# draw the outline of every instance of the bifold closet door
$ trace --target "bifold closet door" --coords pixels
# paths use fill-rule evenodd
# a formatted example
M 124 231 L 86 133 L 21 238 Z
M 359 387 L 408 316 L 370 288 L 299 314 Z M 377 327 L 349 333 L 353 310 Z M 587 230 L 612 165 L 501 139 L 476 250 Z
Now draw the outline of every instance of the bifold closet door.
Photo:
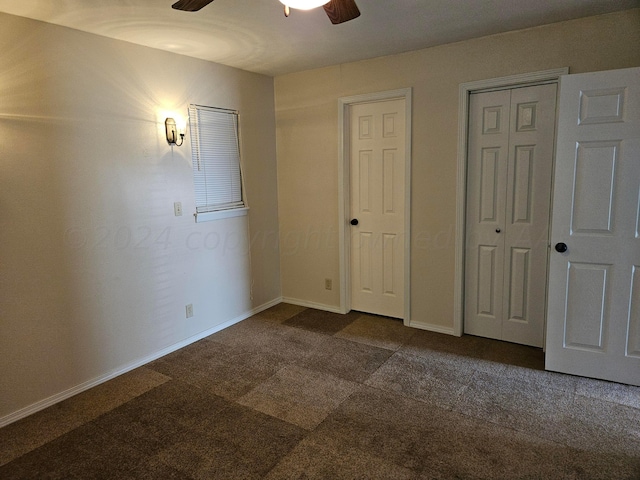
M 543 346 L 545 317 L 549 219 L 556 106 L 556 84 L 550 84 L 473 94 L 470 99 L 467 177 L 465 290 L 465 333 L 539 347 Z

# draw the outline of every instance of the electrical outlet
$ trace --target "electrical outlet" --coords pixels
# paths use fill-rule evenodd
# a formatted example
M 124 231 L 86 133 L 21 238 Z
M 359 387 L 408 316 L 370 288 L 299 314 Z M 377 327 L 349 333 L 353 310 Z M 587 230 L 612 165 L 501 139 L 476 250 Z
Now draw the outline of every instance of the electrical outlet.
M 182 214 L 182 206 L 181 202 L 174 202 L 174 212 L 175 216 L 181 216 Z
M 193 317 L 194 313 L 193 312 L 193 305 L 191 304 L 189 304 L 185 306 L 186 312 L 186 318 L 190 318 Z
M 325 279 L 325 289 L 328 290 L 332 290 L 332 279 Z

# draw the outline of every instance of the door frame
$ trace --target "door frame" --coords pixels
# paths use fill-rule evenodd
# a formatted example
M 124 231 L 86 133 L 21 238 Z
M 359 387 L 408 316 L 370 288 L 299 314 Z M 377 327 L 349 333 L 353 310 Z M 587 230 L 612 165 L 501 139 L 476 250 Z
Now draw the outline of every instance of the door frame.
M 465 269 L 466 215 L 468 144 L 468 128 L 469 98 L 471 93 L 526 86 L 530 86 L 559 81 L 559 77 L 569 73 L 569 67 L 514 75 L 464 83 L 459 85 L 458 116 L 457 178 L 456 183 L 456 220 L 454 282 L 453 334 L 461 337 L 464 331 Z
M 399 89 L 338 98 L 338 108 L 339 150 L 338 159 L 338 212 L 340 297 L 340 312 L 344 314 L 351 310 L 351 229 L 347 228 L 350 217 L 350 114 L 350 106 L 355 104 L 370 103 L 398 99 L 405 99 L 405 176 L 404 181 L 405 197 L 404 220 L 404 244 L 405 248 L 404 271 L 404 324 L 408 326 L 410 321 L 410 253 L 411 171 L 411 148 L 412 88 Z

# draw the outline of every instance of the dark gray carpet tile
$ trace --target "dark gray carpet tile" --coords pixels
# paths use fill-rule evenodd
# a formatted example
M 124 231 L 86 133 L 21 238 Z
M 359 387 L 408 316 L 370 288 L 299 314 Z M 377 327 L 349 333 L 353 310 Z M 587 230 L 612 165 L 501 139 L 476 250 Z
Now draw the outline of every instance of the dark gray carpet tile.
M 261 382 L 273 375 L 281 367 L 277 357 L 266 351 L 261 352 L 249 351 L 215 342 L 203 340 L 171 354 L 154 362 L 149 367 L 170 377 L 198 387 L 214 394 L 230 400 L 235 400 L 249 391 Z
M 215 421 L 224 411 L 232 406 L 231 402 L 210 394 L 198 388 L 179 381 L 172 380 L 112 411 L 95 420 L 94 424 L 103 431 L 113 437 L 125 441 L 139 450 L 148 454 L 154 454 L 175 443 L 189 438 L 193 431 L 210 421 Z
M 479 339 L 484 344 L 479 356 L 483 359 L 503 364 L 528 368 L 544 371 L 544 354 L 543 349 L 490 339 Z
M 55 480 L 72 479 L 77 478 L 70 473 L 71 467 L 82 460 L 74 458 L 76 451 L 68 446 L 64 439 L 68 433 L 4 465 L 0 467 L 0 477 L 4 480 L 25 480 L 40 479 Z
M 77 418 L 74 411 L 67 402 L 61 402 L 50 407 L 0 429 L 0 465 L 3 465 L 53 440 L 83 424 L 85 420 Z
M 175 469 L 140 452 L 128 444 L 106 434 L 94 425 L 90 423 L 78 428 L 0 468 L 0 478 L 5 480 L 22 479 L 106 479 L 188 479 L 189 477 Z
M 364 314 L 335 334 L 336 337 L 342 338 L 364 344 L 395 351 L 408 342 L 417 330 L 404 326 L 401 320 L 367 314 Z
M 283 325 L 304 329 L 310 331 L 329 335 L 333 335 L 346 327 L 362 315 L 363 313 L 352 311 L 344 315 L 335 313 L 312 309 L 307 309 L 285 321 Z
M 307 309 L 304 307 L 285 303 L 281 303 L 276 305 L 253 316 L 252 319 L 271 322 L 281 323 Z
M 542 421 L 534 433 L 537 436 L 580 451 L 587 452 L 592 456 L 608 457 L 623 456 L 627 457 L 640 466 L 640 459 L 638 439 L 631 436 L 625 436 L 618 432 L 613 433 L 608 429 L 579 419 L 572 416 L 565 416 L 552 425 L 547 424 Z
M 302 440 L 305 432 L 300 428 L 272 417 L 239 405 L 233 405 L 220 413 L 215 419 L 211 418 L 185 436 L 158 452 L 158 459 L 195 479 L 254 479 L 262 478 L 287 454 Z
M 399 429 L 411 429 L 421 422 L 429 422 L 439 416 L 445 416 L 446 420 L 456 417 L 450 411 L 440 408 L 388 391 L 363 385 L 353 392 L 347 400 L 341 403 L 335 412 L 345 416 L 351 416 L 358 417 L 364 415 L 379 420 L 396 424 Z
M 560 448 L 554 459 L 563 454 L 564 454 L 564 463 L 562 459 L 558 460 L 557 470 L 564 474 L 555 478 L 579 479 L 582 480 L 636 480 L 640 479 L 640 459 L 636 456 L 630 456 L 617 453 L 604 454 L 592 451 L 588 449 L 582 450 Z M 547 459 L 541 459 L 542 463 Z M 560 468 L 564 465 L 564 469 Z
M 431 463 L 432 451 L 434 447 L 446 440 L 440 433 L 442 420 L 452 418 L 447 412 L 436 407 L 425 408 L 424 404 L 389 393 L 363 388 L 352 396 L 339 408 L 328 417 L 308 439 L 320 444 L 329 445 L 336 451 L 350 450 L 355 454 L 365 452 L 391 464 L 420 473 Z
M 458 399 L 455 411 L 541 437 L 573 448 L 608 454 L 621 454 L 640 457 L 640 410 L 596 399 L 586 397 L 573 393 L 575 377 L 521 369 L 509 368 L 500 374 L 475 373 L 471 382 Z
M 306 369 L 292 365 L 283 368 L 272 377 L 239 399 L 238 402 L 256 410 L 309 430 L 313 429 L 327 417 L 335 408 L 358 388 L 358 384 L 341 379 L 334 376 Z
M 423 330 L 415 329 L 414 333 L 411 337 L 401 349 L 402 351 L 419 355 L 426 353 L 437 352 L 451 354 L 473 358 L 477 358 L 481 357 L 486 346 L 486 339 L 469 335 L 464 335 L 460 337 Z
M 579 450 L 566 453 L 565 473 L 561 478 L 585 480 L 636 480 L 640 479 L 640 459 L 636 456 L 628 456 L 615 453 L 611 454 L 602 454 L 588 450 Z M 564 453 L 564 448 L 560 450 Z
M 323 336 L 317 333 L 306 331 L 298 328 L 294 328 L 280 324 L 251 321 L 246 320 L 208 337 L 204 340 L 226 345 L 243 351 L 258 353 L 269 353 L 280 362 L 291 362 L 305 358 L 313 347 L 321 341 Z
M 269 480 L 297 480 L 301 479 L 314 480 L 351 480 L 355 479 L 380 480 L 409 480 L 418 479 L 419 475 L 414 471 L 386 462 L 374 455 L 347 446 L 338 450 L 331 448 L 331 445 L 308 440 L 304 440 L 275 467 L 265 478 Z
M 140 394 L 170 379 L 166 376 L 147 368 L 141 367 L 88 390 L 12 424 L 0 429 L 0 466 L 62 435 L 135 397 Z
M 319 444 L 328 445 L 335 451 L 365 452 L 383 461 L 418 473 L 422 471 L 429 462 L 433 445 L 437 442 L 436 433 L 441 418 L 452 418 L 444 410 L 415 401 L 390 393 L 364 387 L 356 392 L 328 417 L 315 431 L 310 434 L 309 439 Z M 428 440 L 428 431 L 434 435 Z
M 445 408 L 452 408 L 458 397 L 471 380 L 474 370 L 471 364 L 453 362 L 439 356 L 418 356 L 401 352 L 395 352 L 392 357 L 375 372 L 371 376 L 365 383 L 371 386 Z
M 424 478 L 501 478 L 506 479 L 529 478 L 633 478 L 637 459 L 619 454 L 605 455 L 564 447 L 553 442 L 497 425 L 448 411 L 391 393 L 363 388 L 351 396 L 308 437 L 308 441 L 329 447 L 334 451 L 348 451 L 355 458 L 359 453 L 376 457 L 386 464 L 393 464 L 422 474 Z
M 570 431 L 574 431 L 578 428 L 584 432 L 585 440 L 591 434 L 591 441 L 598 438 L 597 443 L 590 448 L 597 451 L 611 452 L 615 451 L 636 456 L 640 461 L 640 409 L 617 404 L 598 399 L 576 395 L 571 409 L 568 414 L 572 421 Z
M 427 350 L 418 355 L 408 351 L 401 350 L 400 353 L 407 354 L 412 354 L 424 359 L 426 361 L 436 361 L 448 364 L 453 368 L 464 370 L 475 370 L 493 374 L 498 374 L 503 372 L 511 366 L 504 364 L 465 355 L 436 351 Z
M 582 396 L 599 399 L 618 404 L 640 409 L 640 387 L 632 386 L 594 379 L 579 377 L 574 377 L 576 384 L 576 393 Z
M 433 353 L 450 354 L 470 359 L 475 362 L 478 358 L 481 364 L 496 364 L 500 366 L 509 365 L 535 369 L 544 370 L 544 354 L 541 349 L 469 335 L 459 337 L 421 330 L 417 330 L 407 343 L 400 350 L 418 355 Z
M 504 365 L 505 369 L 493 371 L 479 370 L 490 374 L 499 375 L 503 378 L 509 381 L 520 383 L 524 386 L 529 386 L 538 390 L 546 388 L 562 391 L 571 394 L 575 394 L 578 377 L 569 375 L 510 365 Z
M 389 350 L 338 338 L 326 336 L 309 353 L 307 357 L 300 361 L 299 365 L 309 369 L 321 372 L 354 382 L 364 382 L 394 353 Z
M 557 390 L 552 390 L 538 384 L 524 382 L 518 379 L 499 374 L 492 374 L 476 371 L 471 381 L 465 388 L 457 400 L 454 409 L 459 412 L 468 415 L 490 422 L 531 433 L 539 432 L 542 424 L 552 425 L 566 417 L 573 403 L 573 393 Z
M 170 378 L 144 366 L 128 372 L 81 393 L 64 401 L 69 403 L 71 408 L 85 420 L 89 420 L 122 404 L 168 381 Z

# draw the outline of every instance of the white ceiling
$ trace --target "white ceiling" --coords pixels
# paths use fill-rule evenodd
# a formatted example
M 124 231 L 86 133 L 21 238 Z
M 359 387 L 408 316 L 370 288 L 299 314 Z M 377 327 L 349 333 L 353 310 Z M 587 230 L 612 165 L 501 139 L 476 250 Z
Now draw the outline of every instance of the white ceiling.
M 170 8 L 174 0 L 0 0 L 0 11 L 69 27 L 80 30 L 190 56 L 272 76 L 336 64 L 409 51 L 486 35 L 632 8 L 640 6 L 640 0 L 356 0 L 362 14 L 359 18 L 340 25 L 332 25 L 322 8 L 309 11 L 292 10 L 290 18 L 284 18 L 282 5 L 276 0 L 216 0 L 198 12 L 182 12 Z

